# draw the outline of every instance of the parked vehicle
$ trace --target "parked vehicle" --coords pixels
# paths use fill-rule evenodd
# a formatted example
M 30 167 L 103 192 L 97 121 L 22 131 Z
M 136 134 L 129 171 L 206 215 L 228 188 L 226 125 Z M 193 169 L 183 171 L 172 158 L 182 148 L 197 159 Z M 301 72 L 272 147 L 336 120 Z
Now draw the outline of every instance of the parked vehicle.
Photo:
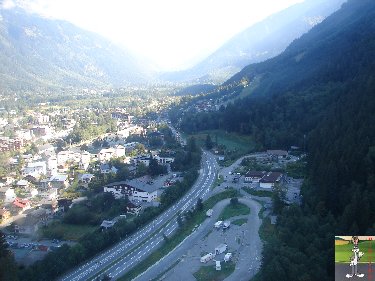
M 222 226 L 223 222 L 224 221 L 217 221 L 214 225 L 215 228 L 220 228 Z
M 213 253 L 209 253 L 201 257 L 200 261 L 201 263 L 205 263 L 213 259 L 214 258 L 214 254 Z
M 226 253 L 224 257 L 224 262 L 227 262 L 231 260 L 232 258 L 232 253 Z
M 223 224 L 223 229 L 225 229 L 229 228 L 231 223 L 229 222 L 231 221 L 224 221 Z
M 220 261 L 216 261 L 215 268 L 218 272 L 219 271 L 221 270 L 221 265 Z
M 207 210 L 206 215 L 207 217 L 211 217 L 213 213 L 213 211 L 214 210 L 211 209 Z
M 218 245 L 215 249 L 215 255 L 218 255 L 226 251 L 227 249 L 227 244 L 222 244 Z

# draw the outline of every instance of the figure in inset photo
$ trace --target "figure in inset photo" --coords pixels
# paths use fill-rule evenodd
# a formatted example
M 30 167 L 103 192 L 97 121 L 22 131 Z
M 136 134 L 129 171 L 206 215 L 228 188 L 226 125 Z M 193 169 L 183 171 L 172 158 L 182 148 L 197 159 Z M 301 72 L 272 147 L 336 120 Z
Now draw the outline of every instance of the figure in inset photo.
M 353 253 L 350 259 L 351 274 L 348 273 L 345 277 L 350 278 L 354 276 L 354 275 L 358 277 L 364 277 L 364 274 L 358 272 L 358 265 L 359 261 L 364 254 L 363 252 L 360 252 L 358 245 L 358 240 L 359 242 L 358 236 L 354 236 L 352 237 L 353 247 L 352 251 Z
M 341 235 L 343 236 L 335 236 L 335 280 L 340 281 L 349 280 L 353 281 L 360 280 L 371 280 L 375 281 L 373 274 L 373 268 L 372 264 L 374 259 L 373 254 L 375 247 L 373 243 L 375 239 L 375 236 Z

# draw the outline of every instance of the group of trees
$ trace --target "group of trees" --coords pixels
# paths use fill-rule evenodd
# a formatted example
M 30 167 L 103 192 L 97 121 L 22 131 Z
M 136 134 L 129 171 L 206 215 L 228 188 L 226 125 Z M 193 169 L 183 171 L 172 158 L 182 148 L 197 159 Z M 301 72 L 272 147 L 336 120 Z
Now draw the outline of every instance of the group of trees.
M 8 246 L 6 242 L 5 235 L 0 230 L 0 280 L 16 281 L 17 280 L 17 267 L 15 262 L 14 257 L 10 250 L 9 251 Z

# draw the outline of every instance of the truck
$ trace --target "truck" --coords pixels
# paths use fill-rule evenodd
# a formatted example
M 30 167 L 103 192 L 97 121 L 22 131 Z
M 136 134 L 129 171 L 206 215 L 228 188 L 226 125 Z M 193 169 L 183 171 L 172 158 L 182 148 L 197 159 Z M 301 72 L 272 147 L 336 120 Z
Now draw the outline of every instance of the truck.
M 224 257 L 224 262 L 227 262 L 231 260 L 232 258 L 232 253 L 226 253 Z
M 214 254 L 213 253 L 209 253 L 205 255 L 200 258 L 200 262 L 203 263 L 205 263 L 213 259 L 214 258 Z
M 223 224 L 223 229 L 225 229 L 229 228 L 231 223 L 229 222 L 231 221 L 224 221 Z
M 211 217 L 213 213 L 213 209 L 209 209 L 208 211 L 207 209 L 206 215 L 207 217 Z
M 219 244 L 215 249 L 215 255 L 218 255 L 226 251 L 227 249 L 227 244 Z
M 220 261 L 215 261 L 215 267 L 217 271 L 220 271 L 221 269 L 221 265 Z
M 217 221 L 214 225 L 215 228 L 220 228 L 222 225 L 223 221 Z

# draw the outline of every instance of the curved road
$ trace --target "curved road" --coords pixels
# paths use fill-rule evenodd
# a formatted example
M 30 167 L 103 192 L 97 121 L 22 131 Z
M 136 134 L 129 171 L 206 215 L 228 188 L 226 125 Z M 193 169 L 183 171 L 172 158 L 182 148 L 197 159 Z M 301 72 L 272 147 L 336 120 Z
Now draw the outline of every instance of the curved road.
M 238 255 L 238 259 L 235 270 L 226 280 L 240 281 L 244 280 L 248 281 L 258 270 L 260 268 L 262 245 L 258 232 L 261 224 L 258 214 L 261 208 L 260 204 L 253 200 L 246 198 L 240 198 L 239 201 L 247 205 L 251 210 L 251 211 L 248 217 L 248 221 L 245 227 L 243 247 Z M 212 217 L 207 219 L 199 226 L 197 230 L 188 237 L 176 248 L 161 260 L 151 267 L 145 272 L 134 280 L 138 281 L 151 280 L 164 273 L 167 268 L 175 262 L 180 259 L 198 242 L 204 239 L 205 236 L 213 229 L 213 225 L 217 220 L 224 207 L 230 203 L 230 199 L 226 199 L 217 203 L 213 208 L 214 212 Z M 178 269 L 175 271 L 169 270 L 161 279 L 171 281 L 180 279 L 182 273 Z M 196 280 L 191 276 L 184 276 L 184 280 Z M 191 270 L 186 268 L 184 272 Z
M 78 267 L 57 280 L 70 281 L 91 280 L 103 274 L 108 274 L 114 280 L 123 275 L 152 252 L 158 248 L 163 240 L 163 234 L 170 235 L 177 227 L 176 216 L 179 211 L 183 212 L 195 206 L 198 198 L 204 199 L 208 197 L 210 188 L 216 177 L 217 163 L 214 157 L 210 153 L 203 152 L 202 159 L 202 168 L 197 181 L 184 197 L 153 221 L 129 237 L 120 242 L 111 248 L 99 254 L 89 261 Z

